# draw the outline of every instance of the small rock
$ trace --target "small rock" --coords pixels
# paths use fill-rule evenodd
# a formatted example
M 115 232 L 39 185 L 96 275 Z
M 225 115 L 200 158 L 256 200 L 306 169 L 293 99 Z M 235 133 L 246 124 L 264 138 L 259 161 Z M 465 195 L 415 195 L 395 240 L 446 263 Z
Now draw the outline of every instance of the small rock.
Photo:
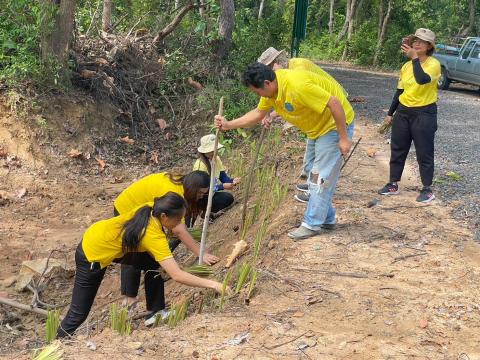
M 426 328 L 428 325 L 428 320 L 424 319 L 421 319 L 419 322 L 420 329 L 421 328 Z
M 129 349 L 135 350 L 139 350 L 138 349 L 142 348 L 142 343 L 140 342 L 130 342 L 126 344 Z
M 380 201 L 380 200 L 376 198 L 372 200 L 367 203 L 367 208 L 371 208 L 378 204 Z
M 98 350 L 97 349 L 97 347 L 95 343 L 95 342 L 89 340 L 89 341 L 86 342 L 86 346 L 89 350 L 94 351 Z
M 196 350 L 194 350 L 192 354 L 193 357 L 195 358 L 199 358 L 199 352 Z
M 295 317 L 300 318 L 304 316 L 306 314 L 303 312 L 297 311 L 299 312 L 295 312 L 293 315 L 292 313 L 292 317 Z
M 388 326 L 392 325 L 394 322 L 390 320 L 385 320 L 384 323 Z

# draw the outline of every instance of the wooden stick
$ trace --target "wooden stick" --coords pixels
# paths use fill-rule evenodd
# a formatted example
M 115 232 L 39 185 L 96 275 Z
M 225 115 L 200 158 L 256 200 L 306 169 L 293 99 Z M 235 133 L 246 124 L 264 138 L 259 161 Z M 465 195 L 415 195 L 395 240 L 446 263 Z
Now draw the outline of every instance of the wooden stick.
M 242 214 L 241 223 L 241 228 L 239 233 L 242 234 L 245 223 L 246 218 L 247 206 L 250 190 L 253 180 L 255 172 L 256 163 L 258 158 L 259 152 L 263 142 L 266 133 L 266 129 L 263 125 L 260 136 L 258 141 L 256 151 L 253 158 L 248 175 L 248 179 L 246 185 L 244 194 Z
M 3 304 L 18 308 L 24 310 L 28 311 L 47 317 L 48 315 L 48 311 L 35 307 L 34 307 L 20 303 L 14 300 L 9 299 L 2 297 L 0 297 L 0 304 Z
M 199 262 L 200 266 L 203 262 L 203 258 L 205 250 L 205 245 L 210 215 L 211 211 L 212 203 L 214 192 L 214 188 L 216 179 L 215 174 L 215 168 L 217 156 L 218 139 L 219 135 L 219 131 L 218 127 L 216 131 L 215 138 L 214 151 L 212 160 L 211 165 L 210 184 L 209 189 L 207 206 L 205 214 L 202 233 L 200 245 Z M 218 115 L 223 116 L 224 104 L 224 99 L 225 98 L 221 97 L 219 105 Z

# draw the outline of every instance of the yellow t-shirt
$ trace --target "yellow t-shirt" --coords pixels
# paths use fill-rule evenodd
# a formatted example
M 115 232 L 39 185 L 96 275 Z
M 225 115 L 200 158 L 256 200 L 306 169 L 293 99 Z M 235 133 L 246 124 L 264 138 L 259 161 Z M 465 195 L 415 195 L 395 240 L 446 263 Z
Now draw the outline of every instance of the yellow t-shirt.
M 149 175 L 135 182 L 122 191 L 114 202 L 114 206 L 121 215 L 139 206 L 148 202 L 152 202 L 154 198 L 162 196 L 171 191 L 178 194 L 183 197 L 184 193 L 183 184 L 176 184 L 171 181 L 167 173 L 158 173 Z
M 305 133 L 309 139 L 315 139 L 331 131 L 336 129 L 335 121 L 330 111 L 326 105 L 332 96 L 335 96 L 340 102 L 344 110 L 347 124 L 351 124 L 354 118 L 354 111 L 345 94 L 342 87 L 337 83 L 319 74 L 303 70 L 296 70 L 283 69 L 275 71 L 278 85 L 278 92 L 276 98 L 268 98 L 262 97 L 257 107 L 260 110 L 269 110 L 273 108 L 283 119 L 291 123 Z
M 408 107 L 416 107 L 429 105 L 437 102 L 437 81 L 440 77 L 441 73 L 441 66 L 439 61 L 430 55 L 421 65 L 422 69 L 430 76 L 431 80 L 429 83 L 422 85 L 418 84 L 415 80 L 412 61 L 409 61 L 403 65 L 400 72 L 400 76 L 397 88 L 400 89 L 404 89 L 404 91 L 399 98 L 400 103 Z
M 123 224 L 134 216 L 137 210 L 142 207 L 147 205 L 151 207 L 154 205 L 152 201 L 126 213 L 109 219 L 100 221 L 93 224 L 85 231 L 82 242 L 82 247 L 86 257 L 89 262 L 99 262 L 102 268 L 106 267 L 115 259 L 123 257 L 122 244 Z M 166 236 L 162 228 L 160 223 L 151 217 L 144 235 L 140 242 L 137 252 L 147 252 L 152 255 L 157 262 L 159 262 L 172 257 Z
M 348 97 L 348 94 L 342 86 L 328 73 L 319 66 L 307 59 L 303 58 L 291 58 L 288 63 L 288 69 L 297 70 L 304 70 L 313 72 L 318 74 L 322 76 L 327 79 L 336 83 L 340 86 L 347 97 Z
M 219 179 L 221 171 L 225 171 L 225 169 L 220 157 L 217 156 L 215 164 L 215 175 L 216 179 Z M 207 167 L 204 163 L 204 162 L 199 159 L 197 159 L 194 164 L 193 167 L 193 171 L 198 170 L 203 171 L 208 173 L 208 171 Z

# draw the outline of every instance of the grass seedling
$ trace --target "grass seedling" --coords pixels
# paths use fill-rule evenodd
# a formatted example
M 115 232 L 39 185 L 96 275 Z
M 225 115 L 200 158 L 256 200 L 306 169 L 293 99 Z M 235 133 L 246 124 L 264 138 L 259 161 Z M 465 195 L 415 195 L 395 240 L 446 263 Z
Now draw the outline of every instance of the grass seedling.
M 61 360 L 63 357 L 63 349 L 61 349 L 61 345 L 60 342 L 56 341 L 57 342 L 52 343 L 43 349 L 40 353 L 33 357 L 33 360 Z
M 49 310 L 48 312 L 47 319 L 45 327 L 45 339 L 48 344 L 52 342 L 56 337 L 57 331 L 59 327 L 60 321 L 60 314 L 58 310 Z
M 247 299 L 250 299 L 253 293 L 255 286 L 257 278 L 258 273 L 257 270 L 253 270 L 251 276 L 249 285 L 247 295 Z
M 171 328 L 175 327 L 187 317 L 190 301 L 189 299 L 184 301 L 176 304 L 170 308 L 169 315 L 165 321 L 166 324 Z M 161 324 L 162 320 L 161 316 L 158 316 L 154 325 L 157 326 Z
M 261 244 L 267 231 L 268 223 L 267 221 L 264 221 L 260 228 L 258 230 L 255 236 L 253 255 L 254 263 L 258 257 L 260 250 Z
M 226 290 L 229 285 L 233 273 L 233 269 L 230 269 L 227 273 L 222 283 L 222 293 L 220 298 L 219 309 L 222 310 L 223 310 L 225 304 L 226 298 Z
M 202 265 L 196 264 L 183 269 L 187 272 L 197 276 L 204 277 L 209 277 L 213 275 L 214 273 L 211 267 L 207 265 L 203 264 Z
M 128 309 L 125 307 L 120 309 L 117 304 L 113 303 L 110 307 L 110 321 L 111 329 L 117 332 L 122 336 L 126 335 L 130 335 L 131 331 L 131 322 L 128 318 Z
M 240 268 L 238 279 L 235 290 L 235 294 L 238 294 L 243 287 L 252 269 L 250 263 L 243 263 Z

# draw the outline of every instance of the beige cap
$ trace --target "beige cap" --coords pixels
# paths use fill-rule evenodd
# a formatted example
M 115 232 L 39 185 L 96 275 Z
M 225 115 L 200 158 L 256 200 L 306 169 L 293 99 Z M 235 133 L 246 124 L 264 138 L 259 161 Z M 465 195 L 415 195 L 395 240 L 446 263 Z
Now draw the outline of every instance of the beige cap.
M 418 28 L 413 36 L 421 40 L 428 42 L 433 46 L 435 46 L 435 36 L 434 32 L 428 29 L 424 28 Z
M 198 152 L 203 153 L 207 153 L 212 152 L 214 151 L 215 141 L 215 135 L 213 134 L 209 134 L 204 136 L 203 136 L 200 141 L 201 145 L 197 148 Z M 225 147 L 219 142 L 218 141 L 217 148 L 218 149 Z
M 263 52 L 257 60 L 257 62 L 261 63 L 268 66 L 275 61 L 276 58 L 280 55 L 286 51 L 283 50 L 279 51 L 272 47 L 269 47 L 268 49 Z

